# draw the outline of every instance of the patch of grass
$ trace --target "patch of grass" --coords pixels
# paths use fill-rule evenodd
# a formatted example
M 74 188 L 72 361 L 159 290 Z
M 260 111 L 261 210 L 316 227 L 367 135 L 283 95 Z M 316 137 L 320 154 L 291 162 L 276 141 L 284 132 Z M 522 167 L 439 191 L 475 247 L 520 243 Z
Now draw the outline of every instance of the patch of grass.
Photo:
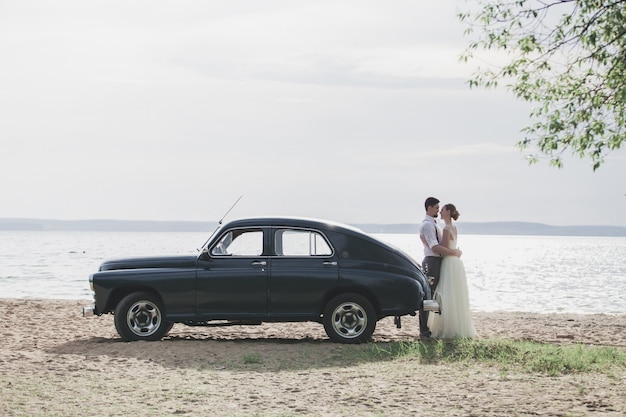
M 454 341 L 434 341 L 427 343 L 405 341 L 371 345 L 361 353 L 363 360 L 392 360 L 402 358 L 417 358 L 426 363 L 480 362 L 506 369 L 514 368 L 533 373 L 537 372 L 553 376 L 574 373 L 595 372 L 610 373 L 613 366 L 626 366 L 626 352 L 616 348 L 604 346 L 543 344 L 530 341 L 516 341 L 504 339 L 459 339 Z
M 243 356 L 243 360 L 244 364 L 258 364 L 262 362 L 260 355 L 256 354 L 247 354 Z

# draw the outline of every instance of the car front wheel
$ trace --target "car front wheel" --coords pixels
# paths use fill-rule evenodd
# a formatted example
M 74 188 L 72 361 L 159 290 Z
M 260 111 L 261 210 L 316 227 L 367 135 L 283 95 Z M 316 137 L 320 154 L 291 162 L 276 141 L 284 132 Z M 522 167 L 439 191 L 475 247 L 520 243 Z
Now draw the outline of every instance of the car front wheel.
M 353 344 L 362 343 L 368 341 L 373 333 L 376 325 L 376 315 L 373 307 L 370 301 L 366 298 L 358 294 L 347 293 L 349 294 L 342 294 L 331 299 L 324 309 L 323 318 L 324 327 L 327 334 L 332 341 L 342 343 Z
M 147 292 L 137 292 L 125 296 L 118 304 L 115 310 L 114 319 L 116 329 L 118 333 L 124 341 L 131 341 L 144 340 L 151 341 L 160 340 L 171 328 L 171 323 L 164 320 L 164 310 L 161 302 L 158 297 L 151 293 Z

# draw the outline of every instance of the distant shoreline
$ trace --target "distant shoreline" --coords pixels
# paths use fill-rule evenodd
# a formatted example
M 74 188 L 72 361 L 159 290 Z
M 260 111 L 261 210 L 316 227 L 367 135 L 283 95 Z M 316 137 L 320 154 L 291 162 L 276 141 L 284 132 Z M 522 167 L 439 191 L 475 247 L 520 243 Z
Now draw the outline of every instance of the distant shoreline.
M 0 231 L 109 231 L 132 232 L 143 231 L 166 232 L 212 232 L 217 226 L 218 222 L 168 221 L 137 221 L 115 220 L 68 220 L 34 219 L 0 218 Z M 490 222 L 482 223 L 460 222 L 456 224 L 460 232 L 466 234 L 489 235 L 526 235 L 549 236 L 573 236 L 626 237 L 626 227 L 618 226 L 555 226 L 538 223 L 526 222 Z M 419 229 L 419 223 L 383 224 L 367 223 L 353 225 L 368 233 L 409 234 L 417 234 Z

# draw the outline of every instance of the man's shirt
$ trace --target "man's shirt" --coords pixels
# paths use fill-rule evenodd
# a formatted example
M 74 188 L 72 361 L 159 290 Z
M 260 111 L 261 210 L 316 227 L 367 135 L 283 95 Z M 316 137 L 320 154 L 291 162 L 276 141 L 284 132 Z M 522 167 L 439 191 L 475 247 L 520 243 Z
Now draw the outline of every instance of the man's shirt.
M 424 220 L 420 226 L 420 237 L 424 246 L 424 256 L 434 256 L 439 257 L 440 255 L 432 250 L 433 247 L 440 244 L 440 240 L 442 235 L 442 231 L 434 218 L 428 215 L 427 214 Z

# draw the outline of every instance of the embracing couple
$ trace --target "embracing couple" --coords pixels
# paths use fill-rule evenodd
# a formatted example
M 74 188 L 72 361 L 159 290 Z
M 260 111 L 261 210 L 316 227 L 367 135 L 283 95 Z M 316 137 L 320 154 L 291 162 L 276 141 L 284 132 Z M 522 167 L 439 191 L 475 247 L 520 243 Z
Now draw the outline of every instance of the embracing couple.
M 440 313 L 430 313 L 426 311 L 420 311 L 420 339 L 428 339 L 432 337 L 438 339 L 449 339 L 474 337 L 476 333 L 471 316 L 469 305 L 469 294 L 464 266 L 460 258 L 462 253 L 457 244 L 457 229 L 454 223 L 459 217 L 459 213 L 453 204 L 447 204 L 440 208 L 439 200 L 433 197 L 429 197 L 425 201 L 426 216 L 420 226 L 420 238 L 424 247 L 424 259 L 422 265 L 424 272 L 429 279 L 432 297 L 440 303 Z M 445 225 L 443 229 L 438 225 L 436 218 L 440 215 Z

